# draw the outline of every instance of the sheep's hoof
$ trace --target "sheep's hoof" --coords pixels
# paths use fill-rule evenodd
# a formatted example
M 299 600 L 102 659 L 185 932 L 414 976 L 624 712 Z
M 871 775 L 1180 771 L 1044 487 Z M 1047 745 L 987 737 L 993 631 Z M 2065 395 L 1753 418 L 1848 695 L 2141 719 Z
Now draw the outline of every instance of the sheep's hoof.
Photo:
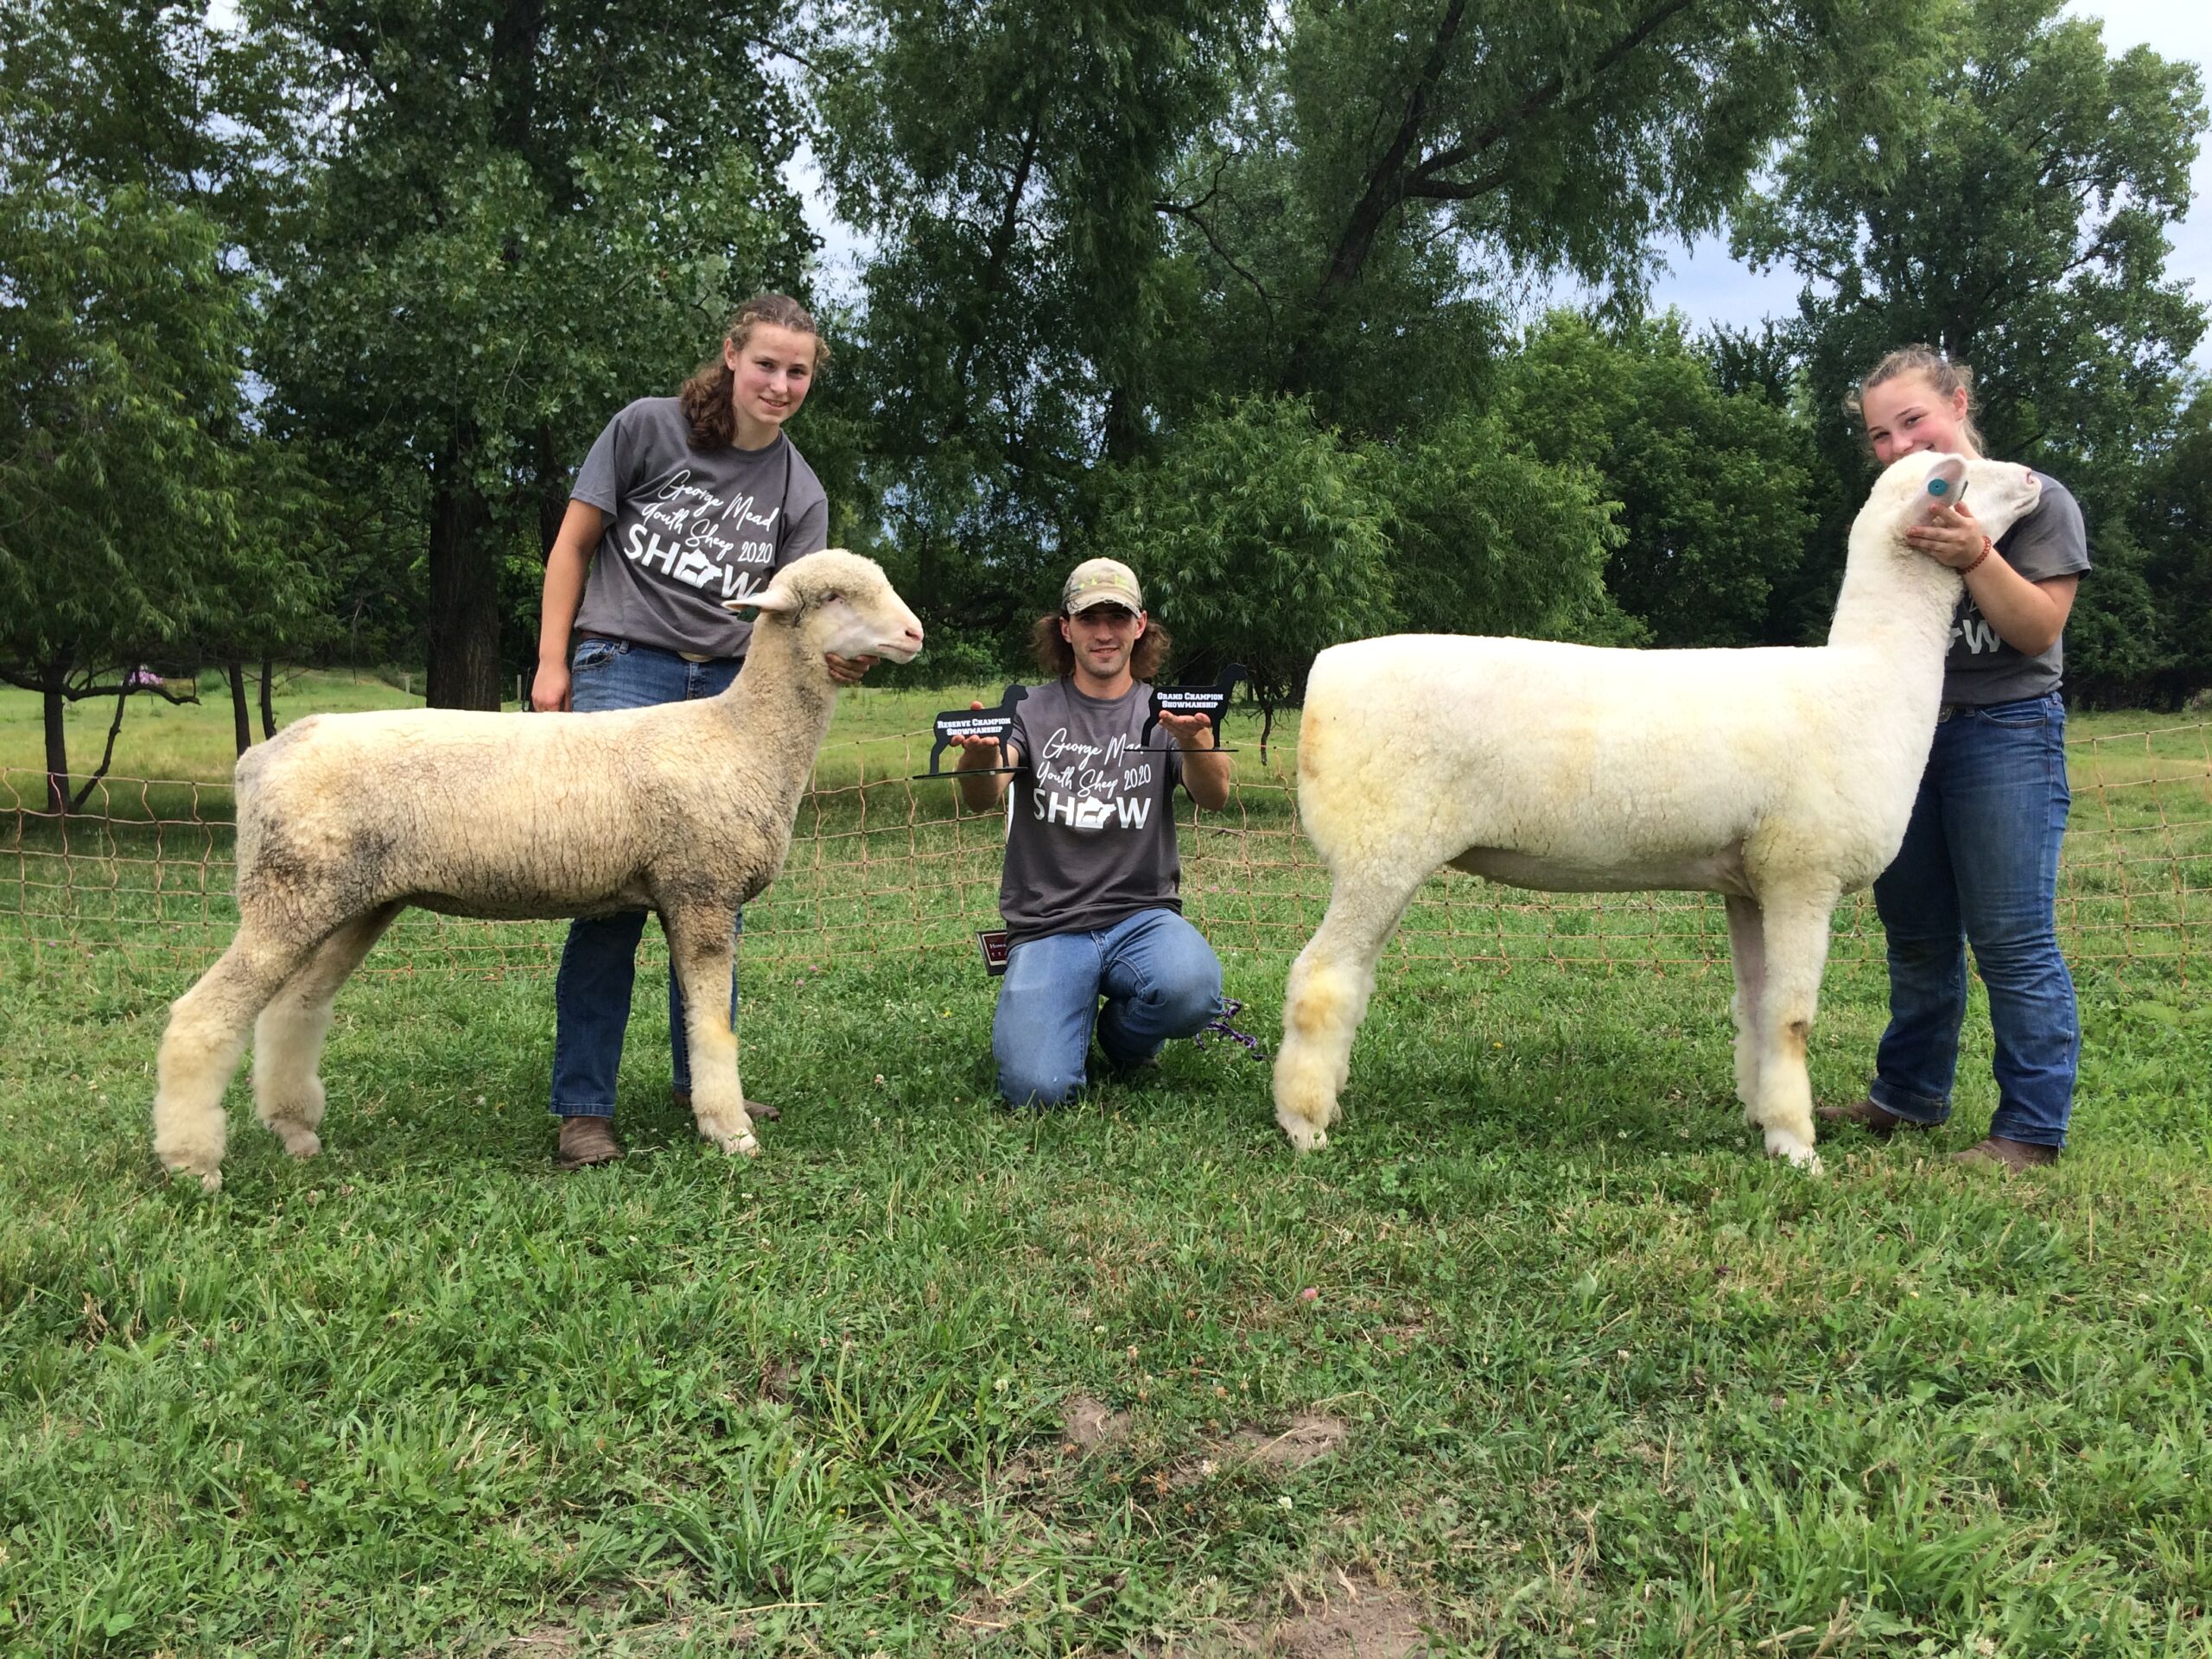
M 1769 1129 L 1764 1136 L 1766 1151 L 1770 1156 L 1785 1159 L 1795 1166 L 1815 1177 L 1821 1175 L 1822 1166 L 1817 1153 L 1809 1142 L 1787 1131 Z
M 317 1156 L 322 1149 L 318 1134 L 313 1129 L 298 1123 L 283 1123 L 269 1126 L 282 1141 L 288 1154 L 295 1159 L 304 1160 Z
M 725 1154 L 734 1156 L 757 1157 L 760 1150 L 758 1141 L 749 1129 L 734 1134 L 702 1126 L 700 1133 Z
M 219 1169 L 201 1171 L 184 1163 L 167 1166 L 168 1174 L 174 1179 L 196 1177 L 203 1191 L 212 1194 L 219 1192 L 223 1182 Z
M 1301 1153 L 1320 1150 L 1329 1145 L 1326 1130 L 1301 1119 L 1291 1118 L 1279 1118 L 1279 1123 L 1287 1137 L 1296 1149 Z

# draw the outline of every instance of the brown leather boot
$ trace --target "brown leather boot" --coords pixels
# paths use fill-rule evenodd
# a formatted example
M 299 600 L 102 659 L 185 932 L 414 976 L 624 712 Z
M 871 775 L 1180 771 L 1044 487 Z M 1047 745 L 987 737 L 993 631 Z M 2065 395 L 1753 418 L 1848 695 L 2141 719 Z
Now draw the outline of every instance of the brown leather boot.
M 571 1170 L 620 1160 L 625 1154 L 613 1130 L 611 1119 L 601 1116 L 563 1116 L 555 1161 L 560 1169 Z
M 2027 1169 L 2055 1164 L 2060 1154 L 2057 1147 L 1991 1135 L 1971 1147 L 1951 1155 L 1951 1162 L 1972 1168 L 1997 1168 L 2006 1173 L 2018 1173 Z
M 749 1117 L 756 1122 L 776 1122 L 780 1120 L 780 1110 L 772 1105 L 749 1098 L 745 1101 L 745 1108 Z M 691 1109 L 692 1097 L 689 1090 L 671 1088 L 671 1103 L 677 1109 L 687 1112 Z
M 1929 1127 L 1899 1116 L 1882 1108 L 1869 1098 L 1848 1105 L 1816 1107 L 1815 1115 L 1822 1122 L 1832 1124 L 1859 1126 L 1878 1138 L 1887 1139 L 1898 1129 L 1923 1130 Z

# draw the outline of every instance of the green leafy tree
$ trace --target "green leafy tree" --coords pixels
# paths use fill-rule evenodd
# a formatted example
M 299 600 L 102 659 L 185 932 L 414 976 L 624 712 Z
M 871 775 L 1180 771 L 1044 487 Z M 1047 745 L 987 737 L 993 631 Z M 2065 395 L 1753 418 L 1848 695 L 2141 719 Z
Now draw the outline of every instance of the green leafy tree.
M 1974 0 L 1929 66 L 1929 86 L 1893 129 L 1871 135 L 1813 127 L 1783 156 L 1777 190 L 1747 202 L 1736 228 L 1738 251 L 1763 264 L 1786 263 L 1808 281 L 1801 312 L 1813 385 L 1825 427 L 1853 442 L 1840 397 L 1886 349 L 1912 340 L 1926 340 L 1974 365 L 1983 385 L 1983 427 L 1994 453 L 2032 461 L 2045 455 L 2081 462 L 2126 456 L 2171 414 L 2173 378 L 2203 332 L 2204 315 L 2183 283 L 2166 276 L 2166 229 L 2189 206 L 2189 170 L 2206 123 L 2200 72 L 2138 48 L 2107 57 L 2098 22 L 2061 15 L 2061 0 Z
M 1377 488 L 1379 469 L 1371 457 L 1344 447 L 1301 399 L 1246 399 L 1179 431 L 1155 463 L 1127 474 L 1100 520 L 1100 548 L 1137 559 L 1150 608 L 1173 632 L 1185 658 L 1211 670 L 1241 662 L 1263 715 L 1262 761 L 1277 709 L 1298 697 L 1313 657 L 1332 643 L 1389 631 L 1400 617 L 1392 587 L 1389 504 Z
M 841 11 L 841 26 L 812 67 L 823 116 L 822 162 L 841 213 L 877 247 L 863 274 L 867 318 L 848 406 L 866 423 L 872 493 L 909 566 L 910 590 L 935 633 L 980 626 L 1011 637 L 1022 626 L 1026 596 L 1082 531 L 1093 509 L 1089 472 L 1096 461 L 1130 461 L 1150 443 L 1160 383 L 1175 349 L 1159 330 L 1155 283 L 1166 225 L 1157 205 L 1166 172 L 1226 100 L 1233 58 L 1262 11 L 1258 3 L 1134 5 L 1123 0 L 954 4 L 951 0 L 869 0 Z
M 809 241 L 798 202 L 779 175 L 801 129 L 789 92 L 766 65 L 793 20 L 785 0 L 734 5 L 649 0 L 613 10 L 574 0 L 247 0 L 245 94 L 270 188 L 251 210 L 256 253 L 277 277 L 264 365 L 277 395 L 271 417 L 286 436 L 308 436 L 415 473 L 423 516 L 429 699 L 439 705 L 496 708 L 503 684 L 502 585 L 511 560 L 540 556 L 558 522 L 573 470 L 603 423 L 630 397 L 667 391 L 715 345 L 723 319 L 744 296 L 766 286 L 797 290 Z
M 241 756 L 254 740 L 245 689 L 247 667 L 257 664 L 263 737 L 274 736 L 273 681 L 279 656 L 295 659 L 315 652 L 335 633 L 330 607 L 332 564 L 344 512 L 302 452 L 261 435 L 240 447 L 232 467 L 242 510 L 234 536 L 219 550 L 219 579 L 193 627 L 194 644 L 223 669 L 231 688 L 236 750 Z
M 1678 317 L 1607 329 L 1558 312 L 1533 334 L 1508 372 L 1508 420 L 1543 460 L 1593 467 L 1620 506 L 1620 537 L 1605 567 L 1605 585 L 1619 604 L 1666 647 L 1762 644 L 1774 590 L 1795 574 L 1815 520 L 1806 508 L 1813 459 L 1807 434 L 1758 386 L 1733 393 L 1723 391 L 1710 359 L 1687 342 Z
M 1471 0 L 1364 0 L 1364 3 L 1292 5 L 1212 153 L 1192 156 L 1180 195 L 1192 208 L 1183 242 L 1256 360 L 1286 389 L 1315 393 L 1324 413 L 1363 433 L 1394 429 L 1408 392 L 1433 385 L 1447 410 L 1465 398 L 1467 348 L 1489 329 L 1491 305 L 1516 274 L 1566 271 L 1635 301 L 1647 286 L 1657 236 L 1714 227 L 1769 147 L 1837 89 L 1850 86 L 1866 119 L 1878 120 L 1891 95 L 1888 67 L 1928 22 L 1904 0 L 1863 5 L 1628 0 L 1551 8 Z
M 213 185 L 225 163 L 206 99 L 213 44 L 187 7 L 44 1 L 8 7 L 9 50 L 0 63 L 0 361 L 5 361 L 10 416 L 0 433 L 0 677 L 39 692 L 42 702 L 49 806 L 59 811 L 81 802 L 91 784 L 73 791 L 62 719 L 69 701 L 113 695 L 118 724 L 141 658 L 191 652 L 194 632 L 253 589 L 283 584 L 291 565 L 278 548 L 250 546 L 253 505 L 242 490 L 248 287 L 218 228 Z
M 2169 642 L 2170 654 L 2134 699 L 2172 707 L 2212 690 L 2212 388 L 2200 385 L 2171 439 L 2145 469 L 2133 517 L 2136 537 L 2145 550 L 2144 579 L 2151 599 L 2152 635 Z
M 50 808 L 60 811 L 73 804 L 63 714 L 67 702 L 126 693 L 123 668 L 186 640 L 196 617 L 220 597 L 226 546 L 238 523 L 232 456 L 212 429 L 233 412 L 243 321 L 235 295 L 219 276 L 213 230 L 202 216 L 131 185 L 93 203 L 57 187 L 0 191 L 0 344 L 12 414 L 0 444 L 0 677 L 41 694 Z
M 2203 308 L 2166 270 L 2168 227 L 2189 205 L 2189 169 L 2207 124 L 2200 71 L 2139 48 L 2108 55 L 2097 22 L 2063 14 L 2059 0 L 1978 0 L 1937 14 L 1944 24 L 1914 78 L 1921 88 L 1887 124 L 1814 121 L 1781 157 L 1775 189 L 1747 201 L 1735 226 L 1736 250 L 1761 264 L 1787 264 L 1807 279 L 1795 333 L 1823 475 L 1815 485 L 1821 525 L 1798 581 L 1776 603 L 1783 626 L 1808 627 L 1834 592 L 1848 519 L 1872 472 L 1843 396 L 1885 350 L 1913 340 L 1930 341 L 1975 368 L 1989 452 L 2045 467 L 2082 499 L 2097 571 L 2082 586 L 2069 632 L 2069 678 L 2078 685 L 2102 676 L 2099 654 L 2126 644 L 2128 660 L 2112 664 L 2114 682 L 2139 682 L 2171 645 L 2139 637 L 2139 622 L 2170 627 L 2174 619 L 2140 591 L 2140 550 L 2126 536 L 2145 457 L 2165 443 L 2179 406 L 2182 366 L 2203 333 Z
M 1385 474 L 1391 512 L 1395 586 L 1411 626 L 1443 632 L 1574 639 L 1599 644 L 1640 644 L 1646 631 L 1617 606 L 1604 583 L 1607 556 L 1623 539 L 1605 479 L 1594 466 L 1545 461 L 1494 411 L 1445 420 L 1418 442 L 1371 448 Z

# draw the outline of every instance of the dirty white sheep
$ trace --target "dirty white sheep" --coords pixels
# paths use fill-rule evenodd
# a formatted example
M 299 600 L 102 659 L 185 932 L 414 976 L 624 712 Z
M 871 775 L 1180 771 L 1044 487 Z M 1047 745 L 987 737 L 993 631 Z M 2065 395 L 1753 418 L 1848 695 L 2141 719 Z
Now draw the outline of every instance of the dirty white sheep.
M 236 771 L 238 933 L 222 957 L 174 1005 L 158 1057 L 154 1143 L 163 1165 L 218 1189 L 227 1130 L 221 1100 L 252 1031 L 257 1114 L 296 1157 L 317 1154 L 326 1095 L 317 1071 L 334 995 L 398 912 L 410 904 L 449 914 L 502 918 L 572 918 L 649 906 L 660 915 L 685 998 L 698 1132 L 729 1153 L 756 1153 L 727 1015 L 736 911 L 773 881 L 787 854 L 798 803 L 836 704 L 824 654 L 910 661 L 922 645 L 921 626 L 873 561 L 834 550 L 795 561 L 762 594 L 731 604 L 761 611 L 743 670 L 718 697 L 616 712 L 527 715 L 423 709 L 308 717 L 240 760 Z
M 1977 518 L 1993 537 L 2036 505 L 2039 484 L 2025 467 L 1920 453 L 1887 467 L 1854 522 L 1829 641 L 1824 647 L 1663 651 L 1611 650 L 1522 639 L 1416 635 L 1363 640 L 1324 651 L 1311 672 L 1299 739 L 1299 798 L 1303 823 L 1332 874 L 1332 894 L 1324 921 L 1291 970 L 1274 1090 L 1278 1123 L 1301 1150 L 1325 1145 L 1382 946 L 1420 883 L 1445 864 L 1512 886 L 1546 891 L 1696 890 L 1724 893 L 1736 977 L 1735 1088 L 1769 1153 L 1817 1170 L 1806 1047 L 1839 897 L 1870 883 L 1898 851 L 1933 739 L 1960 575 L 1909 546 L 1904 531 L 1965 485 Z

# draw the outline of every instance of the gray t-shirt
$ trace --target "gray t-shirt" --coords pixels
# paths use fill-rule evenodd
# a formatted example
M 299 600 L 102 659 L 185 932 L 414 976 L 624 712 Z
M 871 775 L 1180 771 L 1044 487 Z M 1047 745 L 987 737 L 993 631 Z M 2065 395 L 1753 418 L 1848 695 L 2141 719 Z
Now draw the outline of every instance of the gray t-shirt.
M 1056 934 L 1106 928 L 1143 909 L 1179 909 L 1179 860 L 1171 793 L 1182 777 L 1182 753 L 1165 733 L 1154 732 L 1154 753 L 1138 750 L 1153 690 L 1141 681 L 1118 699 L 1101 700 L 1084 696 L 1066 678 L 1033 690 L 1017 707 L 1008 737 L 1019 751 L 1000 906 L 1013 944 Z
M 2043 696 L 2058 688 L 2063 676 L 2063 639 L 2032 658 L 2001 640 L 1968 594 L 1961 595 L 1955 616 L 1942 695 L 1944 702 L 1980 707 Z M 2084 521 L 2078 503 L 2063 485 L 2040 473 L 2042 493 L 2037 506 L 1997 540 L 1998 553 L 2025 578 L 2037 582 L 2089 569 Z
M 742 657 L 752 629 L 723 603 L 764 589 L 778 569 L 827 545 L 827 502 L 819 481 L 785 435 L 762 449 L 696 450 L 678 398 L 659 397 L 636 400 L 618 413 L 596 440 L 578 472 L 571 496 L 607 516 L 575 626 L 579 630 L 702 657 Z

